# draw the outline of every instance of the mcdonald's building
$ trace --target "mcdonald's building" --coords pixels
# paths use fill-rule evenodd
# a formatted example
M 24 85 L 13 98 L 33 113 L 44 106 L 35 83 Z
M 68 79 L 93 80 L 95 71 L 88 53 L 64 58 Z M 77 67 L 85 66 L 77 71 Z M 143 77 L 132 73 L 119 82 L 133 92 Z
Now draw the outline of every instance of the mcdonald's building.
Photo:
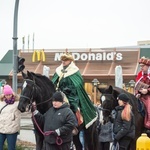
M 150 59 L 150 45 L 148 46 L 142 46 L 126 47 L 106 48 L 74 49 L 47 49 L 27 50 L 21 51 L 23 50 L 18 50 L 18 56 L 25 58 L 25 67 L 24 72 L 29 71 L 42 74 L 44 73 L 43 69 L 45 66 L 49 68 L 49 70 L 48 74 L 50 78 L 52 77 L 55 71 L 56 67 L 57 67 L 61 64 L 60 57 L 62 53 L 67 51 L 68 52 L 72 53 L 73 57 L 74 57 L 75 63 L 78 66 L 83 77 L 85 82 L 85 87 L 88 93 L 92 96 L 93 88 L 93 87 L 92 83 L 93 79 L 97 79 L 99 82 L 99 86 L 102 86 L 115 85 L 115 70 L 116 66 L 121 66 L 122 68 L 123 82 L 126 86 L 131 80 L 135 80 L 137 73 L 138 72 L 140 68 L 139 69 L 138 61 L 141 56 L 149 57 Z M 12 59 L 10 62 L 10 57 L 12 58 L 13 55 L 13 51 L 9 50 L 3 58 L 0 63 L 0 70 L 5 70 L 1 68 L 7 68 L 7 73 L 6 71 L 3 75 L 2 73 L 0 79 L 5 79 L 11 84 L 13 76 L 13 72 L 12 67 L 13 69 Z M 22 77 L 21 73 L 17 73 L 18 80 L 18 84 L 22 83 Z

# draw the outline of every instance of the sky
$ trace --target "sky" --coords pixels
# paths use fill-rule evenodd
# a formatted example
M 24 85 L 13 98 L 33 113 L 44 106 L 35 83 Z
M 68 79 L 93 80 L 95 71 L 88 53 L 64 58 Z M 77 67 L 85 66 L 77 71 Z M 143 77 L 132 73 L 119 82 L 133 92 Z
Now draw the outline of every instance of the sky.
M 150 40 L 150 0 L 19 0 L 19 6 L 18 11 L 17 46 L 18 49 L 22 49 L 23 47 L 22 37 L 25 37 L 25 41 L 24 46 L 25 49 L 47 49 L 86 48 L 102 48 L 124 46 L 133 46 L 137 45 L 137 41 Z M 9 49 L 13 49 L 13 34 L 14 12 L 15 0 L 0 0 L 0 50 L 1 52 L 0 59 L 4 56 Z M 33 41 L 33 33 L 34 35 L 34 44 Z

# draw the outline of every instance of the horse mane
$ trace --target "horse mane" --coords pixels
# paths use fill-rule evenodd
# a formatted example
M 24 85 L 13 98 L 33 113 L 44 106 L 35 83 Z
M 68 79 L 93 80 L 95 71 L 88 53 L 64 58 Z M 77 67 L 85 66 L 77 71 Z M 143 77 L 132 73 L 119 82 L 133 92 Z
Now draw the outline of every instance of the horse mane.
M 29 72 L 27 73 L 31 75 L 28 76 L 30 76 L 29 78 L 33 77 L 32 78 L 32 79 L 40 90 L 41 91 L 36 94 L 40 94 L 40 97 L 42 98 L 38 98 L 36 101 L 40 103 L 46 101 L 50 101 L 50 103 L 48 102 L 44 103 L 38 107 L 40 111 L 42 114 L 48 110 L 48 108 L 52 106 L 51 99 L 51 98 L 53 94 L 56 90 L 55 91 L 55 87 L 53 83 L 49 78 L 44 75 L 39 74 L 37 73 Z
M 32 75 L 37 85 L 40 86 L 41 90 L 42 88 L 42 92 L 44 89 L 44 92 L 46 88 L 46 92 L 51 93 L 49 92 L 54 93 L 55 92 L 55 88 L 53 83 L 49 78 L 44 75 L 43 75 L 36 73 L 36 74 L 32 72 L 30 72 Z

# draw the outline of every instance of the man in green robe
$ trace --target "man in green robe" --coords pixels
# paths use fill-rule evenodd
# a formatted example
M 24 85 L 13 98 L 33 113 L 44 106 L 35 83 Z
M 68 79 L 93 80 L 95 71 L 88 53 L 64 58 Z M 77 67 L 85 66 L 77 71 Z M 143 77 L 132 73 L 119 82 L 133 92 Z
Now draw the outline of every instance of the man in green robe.
M 84 88 L 84 82 L 78 67 L 75 65 L 74 60 L 71 54 L 67 53 L 64 53 L 61 57 L 62 64 L 58 67 L 57 66 L 56 71 L 53 77 L 52 76 L 52 81 L 56 87 L 56 89 L 61 91 L 64 92 L 69 102 L 70 106 L 70 107 L 72 110 L 76 115 L 78 123 L 78 125 L 80 125 L 84 123 L 85 127 L 86 128 L 90 127 L 96 120 L 97 119 L 97 115 L 96 110 L 94 106 Z

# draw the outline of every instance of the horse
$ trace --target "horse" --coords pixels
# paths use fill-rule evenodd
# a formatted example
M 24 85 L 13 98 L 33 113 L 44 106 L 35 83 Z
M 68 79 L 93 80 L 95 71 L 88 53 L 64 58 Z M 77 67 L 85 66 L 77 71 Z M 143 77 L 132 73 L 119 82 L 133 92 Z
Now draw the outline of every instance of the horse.
M 23 86 L 21 92 L 18 108 L 22 113 L 26 111 L 28 107 L 29 110 L 30 108 L 29 106 L 35 101 L 37 106 L 37 110 L 42 114 L 44 114 L 51 106 L 52 108 L 52 96 L 55 91 L 55 87 L 52 81 L 47 77 L 43 75 L 27 71 L 27 75 L 23 72 L 22 71 L 22 76 L 24 80 Z M 84 129 L 85 137 L 85 144 L 86 150 L 98 150 L 98 137 L 97 124 L 95 121 L 88 129 Z M 37 129 L 37 125 L 34 120 L 35 119 L 32 119 L 35 131 L 36 146 L 36 150 L 42 150 L 44 137 L 38 127 Z M 73 142 L 77 150 L 82 150 L 82 146 L 79 139 L 79 132 L 78 134 L 73 136 Z M 43 127 L 41 127 L 41 130 L 43 130 Z
M 137 98 L 133 94 L 126 91 L 125 90 L 118 87 L 114 87 L 110 85 L 108 88 L 100 88 L 98 87 L 99 92 L 101 93 L 100 100 L 101 105 L 103 113 L 103 121 L 106 122 L 110 119 L 111 115 L 111 114 L 114 109 L 118 104 L 117 98 L 120 93 L 124 93 L 128 95 L 130 99 L 130 105 L 131 103 L 133 113 L 135 117 L 135 138 L 133 140 L 132 144 L 130 145 L 130 149 L 133 150 L 137 149 L 136 148 L 136 140 L 140 137 L 142 132 L 143 132 L 144 128 L 144 118 L 141 113 L 140 113 L 138 109 L 139 105 Z

